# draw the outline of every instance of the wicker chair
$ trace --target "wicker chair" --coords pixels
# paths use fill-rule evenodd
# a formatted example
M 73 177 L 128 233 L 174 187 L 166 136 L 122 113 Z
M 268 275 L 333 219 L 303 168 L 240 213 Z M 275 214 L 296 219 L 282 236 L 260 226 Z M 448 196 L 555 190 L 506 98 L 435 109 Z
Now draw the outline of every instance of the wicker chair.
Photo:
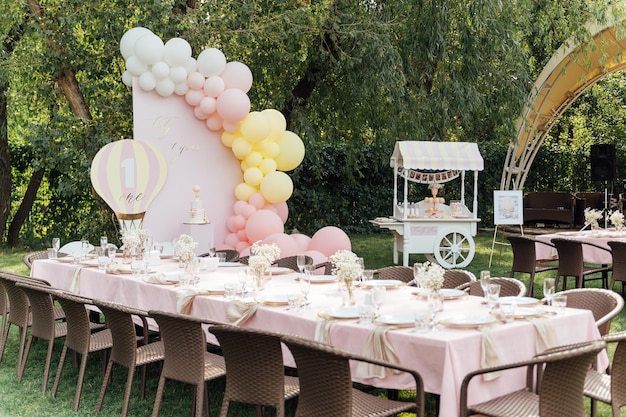
M 226 255 L 225 262 L 236 262 L 239 260 L 240 256 L 239 252 L 237 250 L 231 249 L 224 249 L 220 250 L 216 250 L 214 254 L 223 253 Z M 206 257 L 211 255 L 207 252 L 200 255 L 198 256 L 201 257 Z
M 592 278 L 595 279 L 601 279 L 603 287 L 608 289 L 608 273 L 612 267 L 605 265 L 599 266 L 585 264 L 583 257 L 583 245 L 593 246 L 601 250 L 611 252 L 604 247 L 587 242 L 582 242 L 570 239 L 555 238 L 551 240 L 557 250 L 559 261 L 559 266 L 555 282 L 555 287 L 558 287 L 558 280 L 563 277 L 562 289 L 565 290 L 567 286 L 567 277 L 574 277 L 576 280 L 576 288 L 580 288 L 584 287 L 585 282 L 591 280 L 588 276 L 599 273 L 601 274 L 600 278 Z
M 620 411 L 626 404 L 626 332 L 620 332 L 604 336 L 603 339 L 607 344 L 612 343 L 616 343 L 617 345 L 613 354 L 612 364 L 610 369 L 610 373 L 601 373 L 594 369 L 590 369 L 587 373 L 584 388 L 584 395 L 591 399 L 591 417 L 597 417 L 597 402 L 599 401 L 610 405 L 612 409 L 612 413 L 613 417 L 620 417 Z
M 611 280 L 608 289 L 613 290 L 616 281 L 621 281 L 621 293 L 624 298 L 625 293 L 626 271 L 626 242 L 618 241 L 609 241 L 607 243 L 611 249 L 612 259 L 612 269 Z
M 314 265 L 314 270 L 317 270 L 321 268 L 324 268 L 323 273 L 325 275 L 331 275 L 332 273 L 332 263 L 329 261 L 325 261 Z
M 515 278 L 501 277 L 491 277 L 491 283 L 501 285 L 499 297 L 510 296 L 524 296 L 526 293 L 526 287 L 523 282 Z M 484 294 L 479 281 L 471 281 L 456 288 L 468 291 L 469 295 L 484 297 Z
M 24 264 L 28 267 L 29 271 L 30 270 L 32 266 L 32 262 L 35 260 L 43 259 L 47 259 L 48 255 L 47 250 L 43 250 L 45 251 L 39 251 L 31 252 L 25 255 L 23 259 Z
M 415 370 L 338 350 L 326 345 L 309 340 L 291 336 L 285 336 L 281 339 L 289 348 L 295 359 L 301 388 L 296 412 L 297 416 L 391 416 L 403 411 L 415 411 L 418 417 L 424 416 L 424 387 L 421 377 Z M 415 402 L 396 401 L 368 394 L 353 388 L 350 367 L 350 361 L 362 361 L 398 370 L 409 374 L 415 379 L 416 398 Z
M 206 336 L 202 324 L 215 324 L 214 322 L 190 316 L 160 311 L 149 311 L 149 315 L 158 322 L 160 334 L 165 346 L 165 357 L 158 385 L 152 416 L 157 417 L 160 409 L 164 391 L 166 378 L 195 386 L 194 387 L 195 416 L 201 417 L 204 402 L 206 415 L 209 416 L 209 391 L 208 382 L 212 380 L 226 375 L 224 358 L 218 355 L 206 351 Z
M 610 329 L 611 320 L 621 312 L 624 306 L 624 300 L 620 295 L 610 290 L 595 288 L 584 288 L 580 289 L 572 289 L 556 293 L 567 295 L 567 307 L 591 310 L 597 325 L 599 331 L 602 336 L 607 335 Z
M 405 266 L 388 266 L 379 269 L 375 271 L 375 275 L 378 275 L 378 279 L 388 279 L 399 280 L 405 283 L 411 283 L 414 279 L 413 268 Z
M 274 333 L 231 326 L 213 326 L 209 329 L 217 338 L 223 353 L 226 366 L 226 387 L 220 417 L 227 417 L 230 403 L 235 402 L 257 405 L 261 415 L 267 406 L 275 408 L 277 417 L 284 417 L 284 401 L 296 397 L 299 392 L 299 382 L 297 377 L 285 376 L 280 336 Z M 254 345 L 254 349 L 249 348 Z
M 249 257 L 250 256 L 240 256 L 240 257 L 238 261 L 243 265 L 248 265 Z
M 100 412 L 114 363 L 126 368 L 128 371 L 122 409 L 122 417 L 127 415 L 134 374 L 137 367 L 142 367 L 142 376 L 140 398 L 143 399 L 145 395 L 146 373 L 146 366 L 151 363 L 161 362 L 164 358 L 164 346 L 162 341 L 149 343 L 148 334 L 147 312 L 133 308 L 100 300 L 93 300 L 94 305 L 100 309 L 104 315 L 107 326 L 111 331 L 113 341 L 113 345 L 106 369 L 96 407 L 96 416 Z M 140 340 L 140 345 L 136 346 L 138 341 L 135 323 L 132 317 L 139 317 L 142 321 L 143 334 Z
M 507 238 L 510 242 L 513 253 L 513 261 L 510 273 L 511 278 L 515 277 L 515 273 L 524 273 L 529 274 L 529 279 L 528 292 L 529 296 L 533 296 L 534 292 L 534 284 L 535 274 L 547 271 L 558 269 L 558 265 L 555 265 L 553 260 L 536 260 L 536 246 L 537 240 L 526 236 L 508 236 Z M 547 243 L 541 242 L 540 243 L 554 247 L 554 245 Z M 547 263 L 552 261 L 552 265 Z
M 92 334 L 92 323 L 89 319 L 89 314 L 87 310 L 87 305 L 93 304 L 91 300 L 86 298 L 80 297 L 64 291 L 58 290 L 53 290 L 54 297 L 61 305 L 66 314 L 67 328 L 67 334 L 60 359 L 52 390 L 52 396 L 56 397 L 68 349 L 73 351 L 81 356 L 80 360 L 79 373 L 73 406 L 73 410 L 77 411 L 79 407 L 87 360 L 89 353 L 100 352 L 106 353 L 112 346 L 112 335 L 110 329 L 105 329 Z
M 3 331 L 0 349 L 0 361 L 2 360 L 11 325 L 17 326 L 19 330 L 19 347 L 15 374 L 19 376 L 21 364 L 22 364 L 26 340 L 27 330 L 31 325 L 32 321 L 28 297 L 22 288 L 16 287 L 16 280 L 3 273 L 0 276 L 0 284 L 4 289 L 7 296 L 10 309 L 6 323 L 3 320 Z
M 581 417 L 586 415 L 584 404 L 583 389 L 586 373 L 596 356 L 607 344 L 603 341 L 594 341 L 588 343 L 553 349 L 548 353 L 539 354 L 530 360 L 477 370 L 466 375 L 461 385 L 460 402 L 460 416 L 465 417 L 476 414 L 483 416 L 496 417 L 555 417 L 574 416 Z M 468 387 L 471 380 L 476 376 L 496 371 L 503 371 L 526 367 L 529 376 L 527 388 L 478 404 L 468 405 Z M 540 373 L 541 377 L 536 387 L 532 387 L 532 373 L 535 367 L 542 368 Z
M 295 256 L 290 256 L 279 259 L 274 263 L 278 267 L 289 268 L 295 271 L 299 271 L 297 263 L 297 255 L 293 255 Z M 305 256 L 305 264 L 309 265 L 313 265 L 313 259 L 309 256 Z
M 444 272 L 444 280 L 442 288 L 450 288 L 454 289 L 460 286 L 468 284 L 469 282 L 476 281 L 476 277 L 468 271 L 462 270 L 455 270 L 451 269 Z

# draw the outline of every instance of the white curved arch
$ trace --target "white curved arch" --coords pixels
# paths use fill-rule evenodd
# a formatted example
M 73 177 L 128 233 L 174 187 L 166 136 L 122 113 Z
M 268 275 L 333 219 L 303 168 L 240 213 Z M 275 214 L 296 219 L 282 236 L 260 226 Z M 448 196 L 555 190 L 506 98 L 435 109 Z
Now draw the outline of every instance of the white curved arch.
M 515 139 L 510 143 L 503 170 L 500 190 L 518 190 L 523 189 L 526 178 L 537 152 L 551 128 L 572 103 L 586 90 L 603 78 L 626 67 L 626 39 L 618 36 L 616 27 L 623 22 L 613 22 L 605 25 L 589 25 L 589 31 L 593 39 L 584 46 L 569 41 L 557 51 L 546 65 L 535 83 L 527 104 L 517 122 L 517 134 Z

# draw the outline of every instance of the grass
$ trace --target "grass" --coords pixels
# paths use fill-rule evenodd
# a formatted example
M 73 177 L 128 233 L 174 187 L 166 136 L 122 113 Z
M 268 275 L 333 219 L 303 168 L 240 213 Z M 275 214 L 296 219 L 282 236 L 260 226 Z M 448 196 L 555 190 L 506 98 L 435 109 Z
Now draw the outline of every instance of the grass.
M 53 354 L 48 391 L 44 394 L 41 390 L 46 343 L 34 341 L 22 382 L 17 382 L 15 374 L 18 344 L 18 333 L 12 328 L 0 369 L 0 417 L 52 416 L 57 417 L 71 417 L 93 416 L 102 378 L 102 356 L 98 354 L 90 355 L 79 412 L 72 412 L 72 406 L 78 372 L 70 360 L 66 361 L 57 396 L 53 399 L 50 393 L 63 341 L 57 340 Z M 476 249 L 475 257 L 466 269 L 478 275 L 481 270 L 489 269 L 492 276 L 508 276 L 512 259 L 510 246 L 496 245 L 491 268 L 489 264 L 493 237 L 492 232 L 481 232 L 475 237 Z M 374 269 L 392 264 L 392 239 L 390 234 L 351 236 L 353 251 L 364 258 L 366 268 Z M 191 388 L 183 384 L 168 382 L 160 415 L 181 416 L 190 414 L 192 393 Z M 139 384 L 140 374 L 136 373 L 128 416 L 139 417 L 151 415 L 158 379 L 159 366 L 151 366 L 149 370 L 146 399 L 139 400 Z M 112 382 L 109 386 L 100 415 L 104 417 L 120 415 L 126 373 L 123 369 L 114 367 Z M 22 261 L 25 251 L 4 249 L 0 254 L 0 270 L 26 274 L 28 270 Z M 224 380 L 219 380 L 211 384 L 211 414 L 218 415 L 221 404 Z M 242 406 L 231 407 L 230 416 L 242 417 L 255 415 L 254 407 Z M 622 312 L 611 326 L 613 332 L 626 328 L 626 313 Z M 540 274 L 535 283 L 535 297 L 542 297 L 542 277 Z M 427 406 L 427 416 L 435 416 L 434 398 L 430 396 Z M 603 417 L 611 416 L 610 409 L 600 403 L 598 416 Z M 287 403 L 287 416 L 293 415 L 295 400 Z M 411 255 L 410 262 L 425 261 L 424 255 Z M 528 280 L 522 276 L 524 283 L 528 286 Z M 268 416 L 273 416 L 273 410 L 269 410 Z

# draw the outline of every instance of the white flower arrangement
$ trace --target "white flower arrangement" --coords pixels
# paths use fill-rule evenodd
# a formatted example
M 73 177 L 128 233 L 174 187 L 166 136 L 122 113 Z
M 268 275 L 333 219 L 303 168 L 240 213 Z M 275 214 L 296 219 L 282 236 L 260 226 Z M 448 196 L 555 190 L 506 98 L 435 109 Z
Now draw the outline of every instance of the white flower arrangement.
M 602 216 L 602 212 L 600 210 L 594 209 L 587 207 L 584 211 L 585 222 L 586 224 L 594 226 L 598 226 L 598 220 L 603 217 Z
M 142 229 L 123 229 L 121 232 L 121 240 L 123 245 L 125 249 L 130 250 L 139 248 L 143 245 L 145 241 L 150 235 L 149 231 Z
M 332 273 L 336 275 L 338 280 L 346 285 L 350 300 L 352 298 L 352 288 L 353 282 L 361 276 L 362 270 L 362 266 L 359 262 L 358 256 L 352 252 L 347 250 L 339 250 L 328 258 L 333 265 Z
M 265 271 L 269 268 L 271 264 L 269 260 L 265 256 L 259 255 L 251 255 L 248 261 L 248 265 L 254 273 L 256 277 L 260 278 L 264 275 Z
M 613 211 L 609 218 L 610 221 L 612 225 L 613 225 L 617 228 L 621 228 L 623 225 L 624 221 L 624 217 L 622 212 L 618 210 L 619 211 Z
M 274 243 L 268 244 L 264 244 L 260 242 L 262 241 L 257 241 L 252 245 L 250 253 L 254 256 L 260 256 L 265 258 L 268 262 L 268 266 L 272 264 L 280 258 L 280 248 Z
M 435 189 L 439 190 L 439 189 L 443 188 L 444 185 L 442 183 L 432 182 L 431 182 L 428 187 L 428 189 L 432 190 Z
M 333 265 L 333 273 L 337 275 L 338 265 L 343 264 L 353 263 L 358 265 L 358 256 L 352 252 L 347 250 L 339 250 L 328 258 Z
M 186 234 L 181 234 L 175 243 L 174 249 L 179 258 L 180 262 L 186 263 L 190 261 L 194 258 L 195 254 L 195 249 L 197 246 L 197 242 L 194 241 L 192 237 Z
M 415 279 L 418 284 L 421 288 L 428 289 L 432 291 L 438 291 L 442 288 L 444 281 L 444 276 L 445 270 L 440 265 L 432 263 L 428 261 L 423 263 L 420 267 L 418 267 L 415 275 Z

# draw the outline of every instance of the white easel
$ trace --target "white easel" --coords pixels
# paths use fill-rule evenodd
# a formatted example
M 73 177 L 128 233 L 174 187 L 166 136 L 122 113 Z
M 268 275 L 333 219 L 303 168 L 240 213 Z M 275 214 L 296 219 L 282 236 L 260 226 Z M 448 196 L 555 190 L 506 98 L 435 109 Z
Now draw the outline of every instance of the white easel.
M 498 230 L 500 225 L 516 225 L 520 227 L 520 231 L 522 236 L 524 235 L 523 228 L 523 192 L 520 190 L 512 190 L 508 191 L 498 190 L 494 190 L 494 230 L 489 263 L 489 267 L 491 267 L 495 245 L 510 246 L 510 244 L 504 241 L 505 229 L 501 229 L 502 235 L 502 240 L 498 242 L 497 237 Z

